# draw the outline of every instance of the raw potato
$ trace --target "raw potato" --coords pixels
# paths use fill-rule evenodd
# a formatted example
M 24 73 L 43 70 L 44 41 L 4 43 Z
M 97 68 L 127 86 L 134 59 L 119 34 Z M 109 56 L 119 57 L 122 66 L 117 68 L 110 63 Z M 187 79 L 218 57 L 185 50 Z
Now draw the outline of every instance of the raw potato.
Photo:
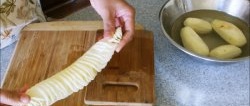
M 236 46 L 232 45 L 223 45 L 221 46 L 214 48 L 216 49 L 211 50 L 210 55 L 212 57 L 220 59 L 231 59 L 239 56 L 242 52 L 240 48 Z
M 213 21 L 212 22 L 212 26 L 213 28 L 224 40 L 233 45 L 240 47 L 244 46 L 247 42 L 246 38 L 241 30 L 237 27 L 231 23 L 224 21 L 216 19 Z
M 105 67 L 112 57 L 113 54 L 122 37 L 122 33 L 121 28 L 118 28 L 115 33 L 113 37 L 114 38 L 106 38 L 99 41 L 95 44 L 81 57 L 77 60 L 71 65 L 65 69 L 51 77 L 39 83 L 27 90 L 26 94 L 28 94 L 31 98 L 30 103 L 26 105 L 28 106 L 47 106 L 51 105 L 57 101 L 65 98 L 73 93 L 78 91 L 88 84 L 88 83 L 94 79 L 97 74 L 97 72 L 99 72 Z M 78 102 L 80 101 L 75 101 Z
M 187 26 L 191 27 L 196 33 L 200 34 L 204 34 L 208 33 L 212 31 L 212 27 L 210 23 L 202 19 L 196 18 L 188 18 L 184 21 L 184 25 Z
M 184 47 L 189 50 L 195 53 L 200 55 L 205 56 L 209 55 L 209 49 L 207 45 L 205 43 L 195 31 L 190 27 L 185 27 L 181 29 L 181 37 Z

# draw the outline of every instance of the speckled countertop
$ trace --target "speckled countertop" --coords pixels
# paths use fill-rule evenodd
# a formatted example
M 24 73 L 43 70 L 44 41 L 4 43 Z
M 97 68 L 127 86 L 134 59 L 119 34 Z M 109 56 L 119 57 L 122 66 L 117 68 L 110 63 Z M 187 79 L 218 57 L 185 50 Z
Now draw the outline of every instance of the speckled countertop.
M 161 6 L 168 0 L 126 0 L 136 8 L 137 15 L 136 16 L 136 21 L 144 26 L 146 30 L 150 30 L 154 33 L 154 37 L 155 67 L 155 79 L 156 101 L 156 105 L 163 106 L 249 106 L 249 60 L 244 61 L 236 63 L 224 64 L 217 64 L 205 63 L 195 59 L 174 47 L 164 36 L 161 30 L 158 16 Z M 65 20 L 100 20 L 100 18 L 94 10 L 90 6 L 89 8 L 84 9 L 65 18 Z M 14 48 L 16 44 L 13 44 L 8 47 L 1 50 L 1 75 L 3 75 L 8 64 Z

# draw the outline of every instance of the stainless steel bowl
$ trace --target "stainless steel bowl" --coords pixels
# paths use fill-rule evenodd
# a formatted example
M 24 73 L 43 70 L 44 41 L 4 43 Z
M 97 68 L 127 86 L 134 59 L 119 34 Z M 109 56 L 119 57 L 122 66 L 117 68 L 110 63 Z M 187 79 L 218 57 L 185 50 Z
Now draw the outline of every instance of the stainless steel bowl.
M 250 45 L 249 36 L 250 25 L 249 14 L 250 1 L 248 0 L 170 0 L 164 4 L 161 10 L 159 15 L 161 26 L 162 29 L 165 35 L 172 44 L 181 50 L 190 55 L 197 58 L 204 60 L 219 62 L 235 62 L 243 60 L 249 59 L 249 49 Z M 222 60 L 209 57 L 201 56 L 191 52 L 183 47 L 182 44 L 180 36 L 180 30 L 183 26 L 183 22 L 186 17 L 194 17 L 201 18 L 209 20 L 207 21 L 214 19 L 220 19 L 231 22 L 241 29 L 245 35 L 248 43 L 245 46 L 241 47 L 243 53 L 238 57 L 239 58 Z M 210 35 L 203 38 L 202 39 L 206 42 L 210 49 L 212 49 L 217 46 L 224 44 L 228 44 L 214 32 Z

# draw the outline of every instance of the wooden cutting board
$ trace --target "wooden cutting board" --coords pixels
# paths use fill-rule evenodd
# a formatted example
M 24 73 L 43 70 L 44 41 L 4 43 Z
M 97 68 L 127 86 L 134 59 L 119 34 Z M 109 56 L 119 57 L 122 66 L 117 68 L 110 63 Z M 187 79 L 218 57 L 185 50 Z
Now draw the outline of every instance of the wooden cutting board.
M 8 68 L 4 80 L 2 84 L 2 88 L 7 89 L 19 89 L 25 85 L 32 86 L 41 81 L 55 74 L 70 65 L 94 44 L 99 33 L 98 29 L 102 29 L 101 22 L 54 22 L 50 23 L 43 23 L 30 25 L 23 30 L 17 45 L 15 51 Z M 96 78 L 88 87 L 87 94 L 85 89 L 75 93 L 68 97 L 53 104 L 53 106 L 84 106 L 84 98 L 86 103 L 97 104 L 95 103 L 101 104 L 109 102 L 116 103 L 123 103 L 123 105 L 134 103 L 139 104 L 146 105 L 154 103 L 154 84 L 153 39 L 152 33 L 144 30 L 136 30 L 134 40 L 127 45 L 119 54 L 116 53 L 108 65 Z M 137 29 L 141 29 L 141 25 L 137 25 Z
M 140 105 L 138 106 L 145 105 L 153 105 L 154 101 L 154 71 L 153 38 L 152 33 L 144 30 L 145 31 L 136 31 L 135 37 L 132 42 L 127 45 L 120 53 L 114 55 L 107 67 L 103 70 L 101 74 L 97 75 L 94 81 L 93 81 L 87 86 L 87 90 L 85 98 L 85 103 L 91 105 Z

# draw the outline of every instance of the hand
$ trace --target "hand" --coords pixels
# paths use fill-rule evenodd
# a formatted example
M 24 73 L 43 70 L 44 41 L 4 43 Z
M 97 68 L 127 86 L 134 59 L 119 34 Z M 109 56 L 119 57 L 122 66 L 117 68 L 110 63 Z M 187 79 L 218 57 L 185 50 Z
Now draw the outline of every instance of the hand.
M 26 89 L 23 88 L 22 90 L 18 91 L 13 91 L 0 89 L 0 106 L 9 105 L 16 105 L 14 106 L 20 105 L 24 105 L 28 103 L 29 103 L 30 99 L 30 97 L 29 96 L 25 94 L 26 90 Z
M 92 6 L 102 18 L 103 19 L 104 29 L 104 37 L 109 37 L 114 34 L 115 30 L 115 28 L 121 26 L 123 29 L 123 33 L 124 31 L 123 37 L 117 49 L 116 48 L 116 52 L 119 52 L 128 42 L 132 40 L 134 34 L 135 26 L 135 11 L 133 7 L 123 0 L 90 0 Z

